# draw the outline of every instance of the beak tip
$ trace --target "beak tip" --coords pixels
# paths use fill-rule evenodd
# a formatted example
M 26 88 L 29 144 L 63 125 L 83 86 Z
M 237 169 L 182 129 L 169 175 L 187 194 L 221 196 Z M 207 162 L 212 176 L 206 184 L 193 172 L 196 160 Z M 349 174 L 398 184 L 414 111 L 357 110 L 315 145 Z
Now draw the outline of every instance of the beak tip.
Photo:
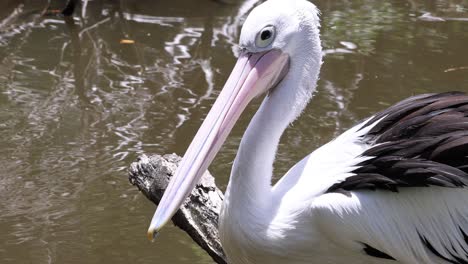
M 147 233 L 148 239 L 152 242 L 154 242 L 159 233 L 158 231 L 151 228 L 150 228 Z

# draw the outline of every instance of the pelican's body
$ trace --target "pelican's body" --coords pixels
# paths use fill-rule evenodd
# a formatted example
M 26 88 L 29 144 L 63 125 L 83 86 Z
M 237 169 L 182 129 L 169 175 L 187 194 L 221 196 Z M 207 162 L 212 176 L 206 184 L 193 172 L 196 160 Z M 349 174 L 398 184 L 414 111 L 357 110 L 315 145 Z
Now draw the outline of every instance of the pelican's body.
M 372 263 L 468 263 L 468 131 L 468 97 L 460 93 L 449 93 L 411 97 L 362 122 L 324 146 L 316 150 L 294 166 L 275 186 L 271 186 L 273 164 L 280 137 L 289 124 L 298 117 L 311 98 L 316 86 L 322 61 L 322 52 L 320 43 L 318 11 L 313 4 L 305 0 L 268 0 L 253 10 L 243 25 L 240 40 L 241 54 L 225 86 L 187 151 L 152 220 L 148 234 L 151 238 L 172 216 L 208 167 L 238 118 L 252 98 L 267 93 L 266 97 L 246 130 L 233 165 L 219 222 L 220 239 L 230 264 Z
M 231 180 L 227 190 L 219 228 L 223 247 L 231 262 L 237 264 L 270 263 L 298 264 L 307 263 L 331 263 L 336 264 L 363 263 L 466 263 L 468 244 L 467 237 L 459 230 L 468 230 L 468 192 L 465 187 L 455 189 L 437 186 L 413 188 L 400 188 L 399 192 L 359 189 L 346 193 L 327 190 L 334 184 L 341 182 L 353 175 L 360 164 L 370 159 L 363 154 L 376 145 L 367 143 L 363 140 L 373 125 L 361 129 L 367 122 L 363 122 L 327 144 L 316 150 L 292 167 L 270 191 L 255 195 L 256 186 L 241 185 L 240 190 L 235 190 L 240 183 Z M 238 156 L 235 162 L 250 162 L 249 157 Z M 420 236 L 425 236 L 427 240 L 433 244 L 434 252 L 430 248 Z M 446 251 L 444 247 L 449 244 L 455 246 L 456 250 Z M 449 261 L 437 256 L 436 252 L 449 257 Z M 460 257 L 459 261 L 451 256 Z M 270 183 L 264 181 L 265 187 Z M 244 199 L 249 196 L 254 199 Z

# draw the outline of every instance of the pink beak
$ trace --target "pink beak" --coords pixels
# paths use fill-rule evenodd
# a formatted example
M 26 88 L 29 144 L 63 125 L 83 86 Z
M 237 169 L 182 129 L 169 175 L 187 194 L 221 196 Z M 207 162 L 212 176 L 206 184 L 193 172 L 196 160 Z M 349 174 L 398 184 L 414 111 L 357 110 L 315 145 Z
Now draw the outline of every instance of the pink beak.
M 278 50 L 271 50 L 266 52 L 256 53 L 245 53 L 241 54 L 234 68 L 223 89 L 186 152 L 174 176 L 169 184 L 153 217 L 148 232 L 149 239 L 153 240 L 157 233 L 173 216 L 198 182 L 211 163 L 243 111 L 253 98 L 266 92 L 277 85 L 283 78 L 289 70 L 289 56 Z

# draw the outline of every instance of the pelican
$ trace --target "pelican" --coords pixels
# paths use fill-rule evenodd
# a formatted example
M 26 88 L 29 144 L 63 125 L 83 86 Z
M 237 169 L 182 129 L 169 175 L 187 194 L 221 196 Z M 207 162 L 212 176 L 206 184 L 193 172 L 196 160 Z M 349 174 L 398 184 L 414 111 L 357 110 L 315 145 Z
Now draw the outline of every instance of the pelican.
M 281 135 L 291 122 L 299 116 L 311 98 L 316 86 L 322 61 L 322 52 L 319 33 L 319 12 L 315 5 L 305 0 L 268 0 L 252 10 L 242 27 L 239 44 L 241 51 L 233 70 L 220 94 L 184 156 L 159 205 L 147 232 L 151 240 L 170 219 L 207 169 L 247 104 L 255 97 L 264 96 L 263 102 L 246 129 L 234 161 L 219 221 L 220 238 L 229 263 L 237 264 L 382 263 L 468 263 L 468 107 L 468 97 L 459 92 L 420 95 L 408 98 L 370 117 L 311 153 L 291 168 L 275 185 L 271 184 L 273 163 Z

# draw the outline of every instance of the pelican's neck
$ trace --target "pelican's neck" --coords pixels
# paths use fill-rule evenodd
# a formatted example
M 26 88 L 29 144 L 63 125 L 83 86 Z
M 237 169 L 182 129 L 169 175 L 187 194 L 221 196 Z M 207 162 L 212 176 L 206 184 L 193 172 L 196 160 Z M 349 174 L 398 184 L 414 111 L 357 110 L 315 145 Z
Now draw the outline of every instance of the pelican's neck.
M 250 123 L 241 141 L 238 152 L 233 164 L 230 180 L 226 194 L 231 206 L 239 208 L 255 204 L 256 207 L 264 207 L 270 199 L 271 187 L 271 181 L 273 169 L 273 164 L 278 144 L 281 136 L 288 123 L 284 118 L 274 118 L 274 103 L 267 99 L 262 104 Z M 237 207 L 235 204 L 242 205 Z
M 290 70 L 283 81 L 267 95 L 248 127 L 241 141 L 239 149 L 233 165 L 230 179 L 225 198 L 225 210 L 234 209 L 231 211 L 242 209 L 241 215 L 247 210 L 258 213 L 263 209 L 267 210 L 272 204 L 271 182 L 273 170 L 273 165 L 278 145 L 283 132 L 292 121 L 298 117 L 307 104 L 316 86 L 322 58 L 320 44 L 313 48 L 305 49 L 299 58 L 291 58 Z

